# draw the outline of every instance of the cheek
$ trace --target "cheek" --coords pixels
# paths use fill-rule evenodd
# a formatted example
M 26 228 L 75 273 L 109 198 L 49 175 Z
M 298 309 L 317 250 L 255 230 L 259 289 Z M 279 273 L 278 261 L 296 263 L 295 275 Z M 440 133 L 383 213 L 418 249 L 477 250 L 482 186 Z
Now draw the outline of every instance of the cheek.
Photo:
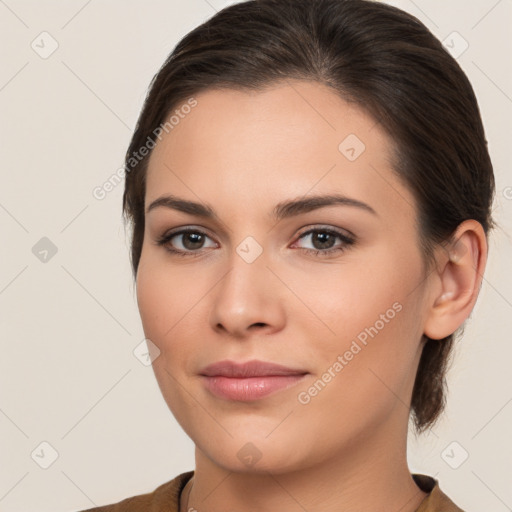
M 210 287 L 207 279 L 203 281 L 197 279 L 197 273 L 193 274 L 182 270 L 178 272 L 169 265 L 163 265 L 154 259 L 149 263 L 149 257 L 139 271 L 137 277 L 137 302 L 145 336 L 155 344 L 160 351 L 160 357 L 155 359 L 153 365 L 156 372 L 164 377 L 164 368 L 179 376 L 186 372 L 192 353 L 196 352 L 202 338 L 194 334 L 199 325 L 204 325 L 206 314 L 205 306 L 207 302 L 205 295 Z
M 311 436 L 319 434 L 314 429 L 321 429 L 325 445 L 337 444 L 342 439 L 351 439 L 365 432 L 369 432 L 383 424 L 390 418 L 394 411 L 399 415 L 407 416 L 410 390 L 412 385 L 416 368 L 414 362 L 415 353 L 413 340 L 408 340 L 406 329 L 402 327 L 402 322 L 409 323 L 410 312 L 404 307 L 383 325 L 374 321 L 361 329 L 356 325 L 351 326 L 352 331 L 365 336 L 345 336 L 340 323 L 340 334 L 336 341 L 323 351 L 321 362 L 316 367 L 316 374 L 306 387 L 299 389 L 301 404 L 307 401 L 307 405 L 301 405 L 304 424 Z M 311 417 L 323 418 L 321 426 L 311 423 Z M 361 321 L 347 318 L 347 323 Z M 315 360 L 320 361 L 318 351 Z
M 420 327 L 421 303 L 417 294 L 421 293 L 421 287 L 416 288 L 421 278 L 421 267 L 417 258 L 404 252 L 387 250 L 373 253 L 371 257 L 356 265 L 334 266 L 327 270 L 324 278 L 319 280 L 324 286 L 302 288 L 300 293 L 307 298 L 306 304 L 315 315 L 315 322 L 311 322 L 312 315 L 296 316 L 302 324 L 301 330 L 311 333 L 311 339 L 317 339 L 313 350 L 308 349 L 310 360 L 319 362 L 315 369 L 321 374 L 336 363 L 338 356 L 343 356 L 343 370 L 338 369 L 337 375 L 344 375 L 343 379 L 335 379 L 342 388 L 355 390 L 353 386 L 363 395 L 369 395 L 376 390 L 386 393 L 386 383 L 391 390 L 399 387 L 410 375 L 421 337 Z
M 163 318 L 164 304 L 162 301 L 162 287 L 156 278 L 155 271 L 150 269 L 148 265 L 141 265 L 138 270 L 136 286 L 136 292 L 138 308 L 146 337 L 151 339 L 158 347 L 158 336 L 154 336 L 163 330 L 162 322 Z
M 189 357 L 185 351 L 194 349 L 188 344 L 179 343 L 183 328 L 190 312 L 190 307 L 182 297 L 188 295 L 180 292 L 179 278 L 167 270 L 161 268 L 156 264 L 147 264 L 147 259 L 137 273 L 136 297 L 145 337 L 151 340 L 158 348 L 161 353 L 152 361 L 152 367 L 163 397 L 171 411 L 184 429 L 183 420 L 186 411 L 193 406 L 188 395 L 183 390 L 183 383 L 185 382 L 183 362 Z
M 179 285 L 170 273 L 164 271 L 158 265 L 145 263 L 138 271 L 136 289 L 138 307 L 145 335 L 163 352 L 165 352 L 168 341 L 172 339 L 176 324 L 183 315 L 184 301 L 178 298 L 184 294 L 175 290 L 180 290 Z
M 344 263 L 320 266 L 308 274 L 301 274 L 300 278 L 290 275 L 286 282 L 291 284 L 295 297 L 290 296 L 290 305 L 294 304 L 295 312 L 293 320 L 302 324 L 302 328 L 307 332 L 316 331 L 319 337 L 324 340 L 325 347 L 331 346 L 339 350 L 345 342 L 354 338 L 360 334 L 364 338 L 365 329 L 370 328 L 378 321 L 378 329 L 386 322 L 400 316 L 397 312 L 396 302 L 402 302 L 406 294 L 407 285 L 400 274 L 401 265 L 388 256 L 389 262 L 377 254 L 370 258 L 356 262 L 351 260 Z
M 137 301 L 143 325 L 160 334 L 169 330 L 177 320 L 184 306 L 184 302 L 189 300 L 190 295 L 184 285 L 184 278 L 169 265 L 162 261 L 161 255 L 153 254 L 147 253 L 142 255 L 136 283 L 137 295 Z

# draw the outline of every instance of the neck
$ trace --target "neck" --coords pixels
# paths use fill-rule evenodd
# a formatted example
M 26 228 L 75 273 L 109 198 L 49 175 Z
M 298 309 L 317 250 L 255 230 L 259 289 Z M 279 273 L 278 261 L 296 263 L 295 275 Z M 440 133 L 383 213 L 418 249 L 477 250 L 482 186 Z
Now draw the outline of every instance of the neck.
M 196 467 L 192 484 L 182 495 L 180 511 L 184 512 L 193 511 L 223 512 L 228 509 L 242 512 L 253 510 L 289 512 L 321 510 L 325 512 L 354 512 L 362 510 L 399 510 L 403 512 L 415 512 L 427 494 L 419 489 L 413 480 L 407 465 L 407 429 L 397 431 L 395 423 L 372 431 L 374 435 L 370 438 L 362 436 L 357 440 L 353 440 L 320 464 L 285 472 L 272 468 L 268 470 L 255 468 L 250 472 L 242 472 L 220 466 L 196 447 Z

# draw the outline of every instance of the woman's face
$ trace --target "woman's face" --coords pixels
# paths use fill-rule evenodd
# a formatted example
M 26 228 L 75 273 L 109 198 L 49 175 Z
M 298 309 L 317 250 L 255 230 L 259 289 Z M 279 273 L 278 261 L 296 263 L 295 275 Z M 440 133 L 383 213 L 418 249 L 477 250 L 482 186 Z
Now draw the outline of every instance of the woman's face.
M 419 359 L 429 280 L 425 279 L 415 226 L 416 206 L 411 193 L 397 180 L 388 163 L 392 143 L 374 120 L 321 84 L 293 81 L 256 93 L 212 89 L 195 96 L 197 106 L 180 110 L 179 122 L 160 139 L 152 153 L 147 174 L 145 235 L 137 278 L 137 298 L 145 334 L 161 353 L 152 363 L 161 391 L 172 413 L 203 455 L 232 472 L 264 469 L 279 473 L 371 449 L 375 459 L 383 442 L 404 445 L 411 393 Z M 239 363 L 258 359 L 299 370 L 300 376 L 251 379 L 209 378 L 200 374 L 207 365 L 227 360 Z M 215 215 L 206 217 L 193 208 L 180 210 L 163 201 L 147 210 L 157 199 L 170 196 L 210 207 Z M 365 205 L 313 202 L 303 208 L 282 205 L 325 195 L 340 195 Z M 163 246 L 156 243 L 172 232 Z

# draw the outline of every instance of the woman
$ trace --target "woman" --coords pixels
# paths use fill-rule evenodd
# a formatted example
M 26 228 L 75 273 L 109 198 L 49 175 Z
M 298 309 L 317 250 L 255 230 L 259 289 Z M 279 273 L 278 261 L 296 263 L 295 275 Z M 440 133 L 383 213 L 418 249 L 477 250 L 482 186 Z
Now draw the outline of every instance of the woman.
M 141 317 L 159 387 L 170 410 L 196 445 L 195 470 L 185 472 L 151 492 L 94 511 L 332 511 L 379 510 L 409 512 L 460 511 L 432 477 L 409 472 L 406 456 L 408 420 L 412 417 L 417 434 L 428 430 L 442 414 L 445 401 L 444 377 L 455 336 L 475 306 L 487 260 L 494 178 L 476 98 L 464 73 L 438 40 L 416 18 L 393 7 L 364 0 L 255 0 L 228 6 L 182 39 L 154 78 L 126 156 L 126 185 L 122 209 L 133 226 L 131 257 Z

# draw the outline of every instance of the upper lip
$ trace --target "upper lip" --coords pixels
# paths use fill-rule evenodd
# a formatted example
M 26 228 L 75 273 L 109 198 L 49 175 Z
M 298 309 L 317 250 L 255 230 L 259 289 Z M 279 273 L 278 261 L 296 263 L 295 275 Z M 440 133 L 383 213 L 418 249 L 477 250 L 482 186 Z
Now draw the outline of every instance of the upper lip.
M 238 363 L 228 360 L 224 360 L 209 365 L 205 367 L 200 371 L 200 375 L 211 376 L 240 377 L 238 378 L 264 376 L 287 375 L 299 375 L 309 373 L 301 369 L 292 368 L 277 364 L 258 360 L 253 360 L 243 363 Z

